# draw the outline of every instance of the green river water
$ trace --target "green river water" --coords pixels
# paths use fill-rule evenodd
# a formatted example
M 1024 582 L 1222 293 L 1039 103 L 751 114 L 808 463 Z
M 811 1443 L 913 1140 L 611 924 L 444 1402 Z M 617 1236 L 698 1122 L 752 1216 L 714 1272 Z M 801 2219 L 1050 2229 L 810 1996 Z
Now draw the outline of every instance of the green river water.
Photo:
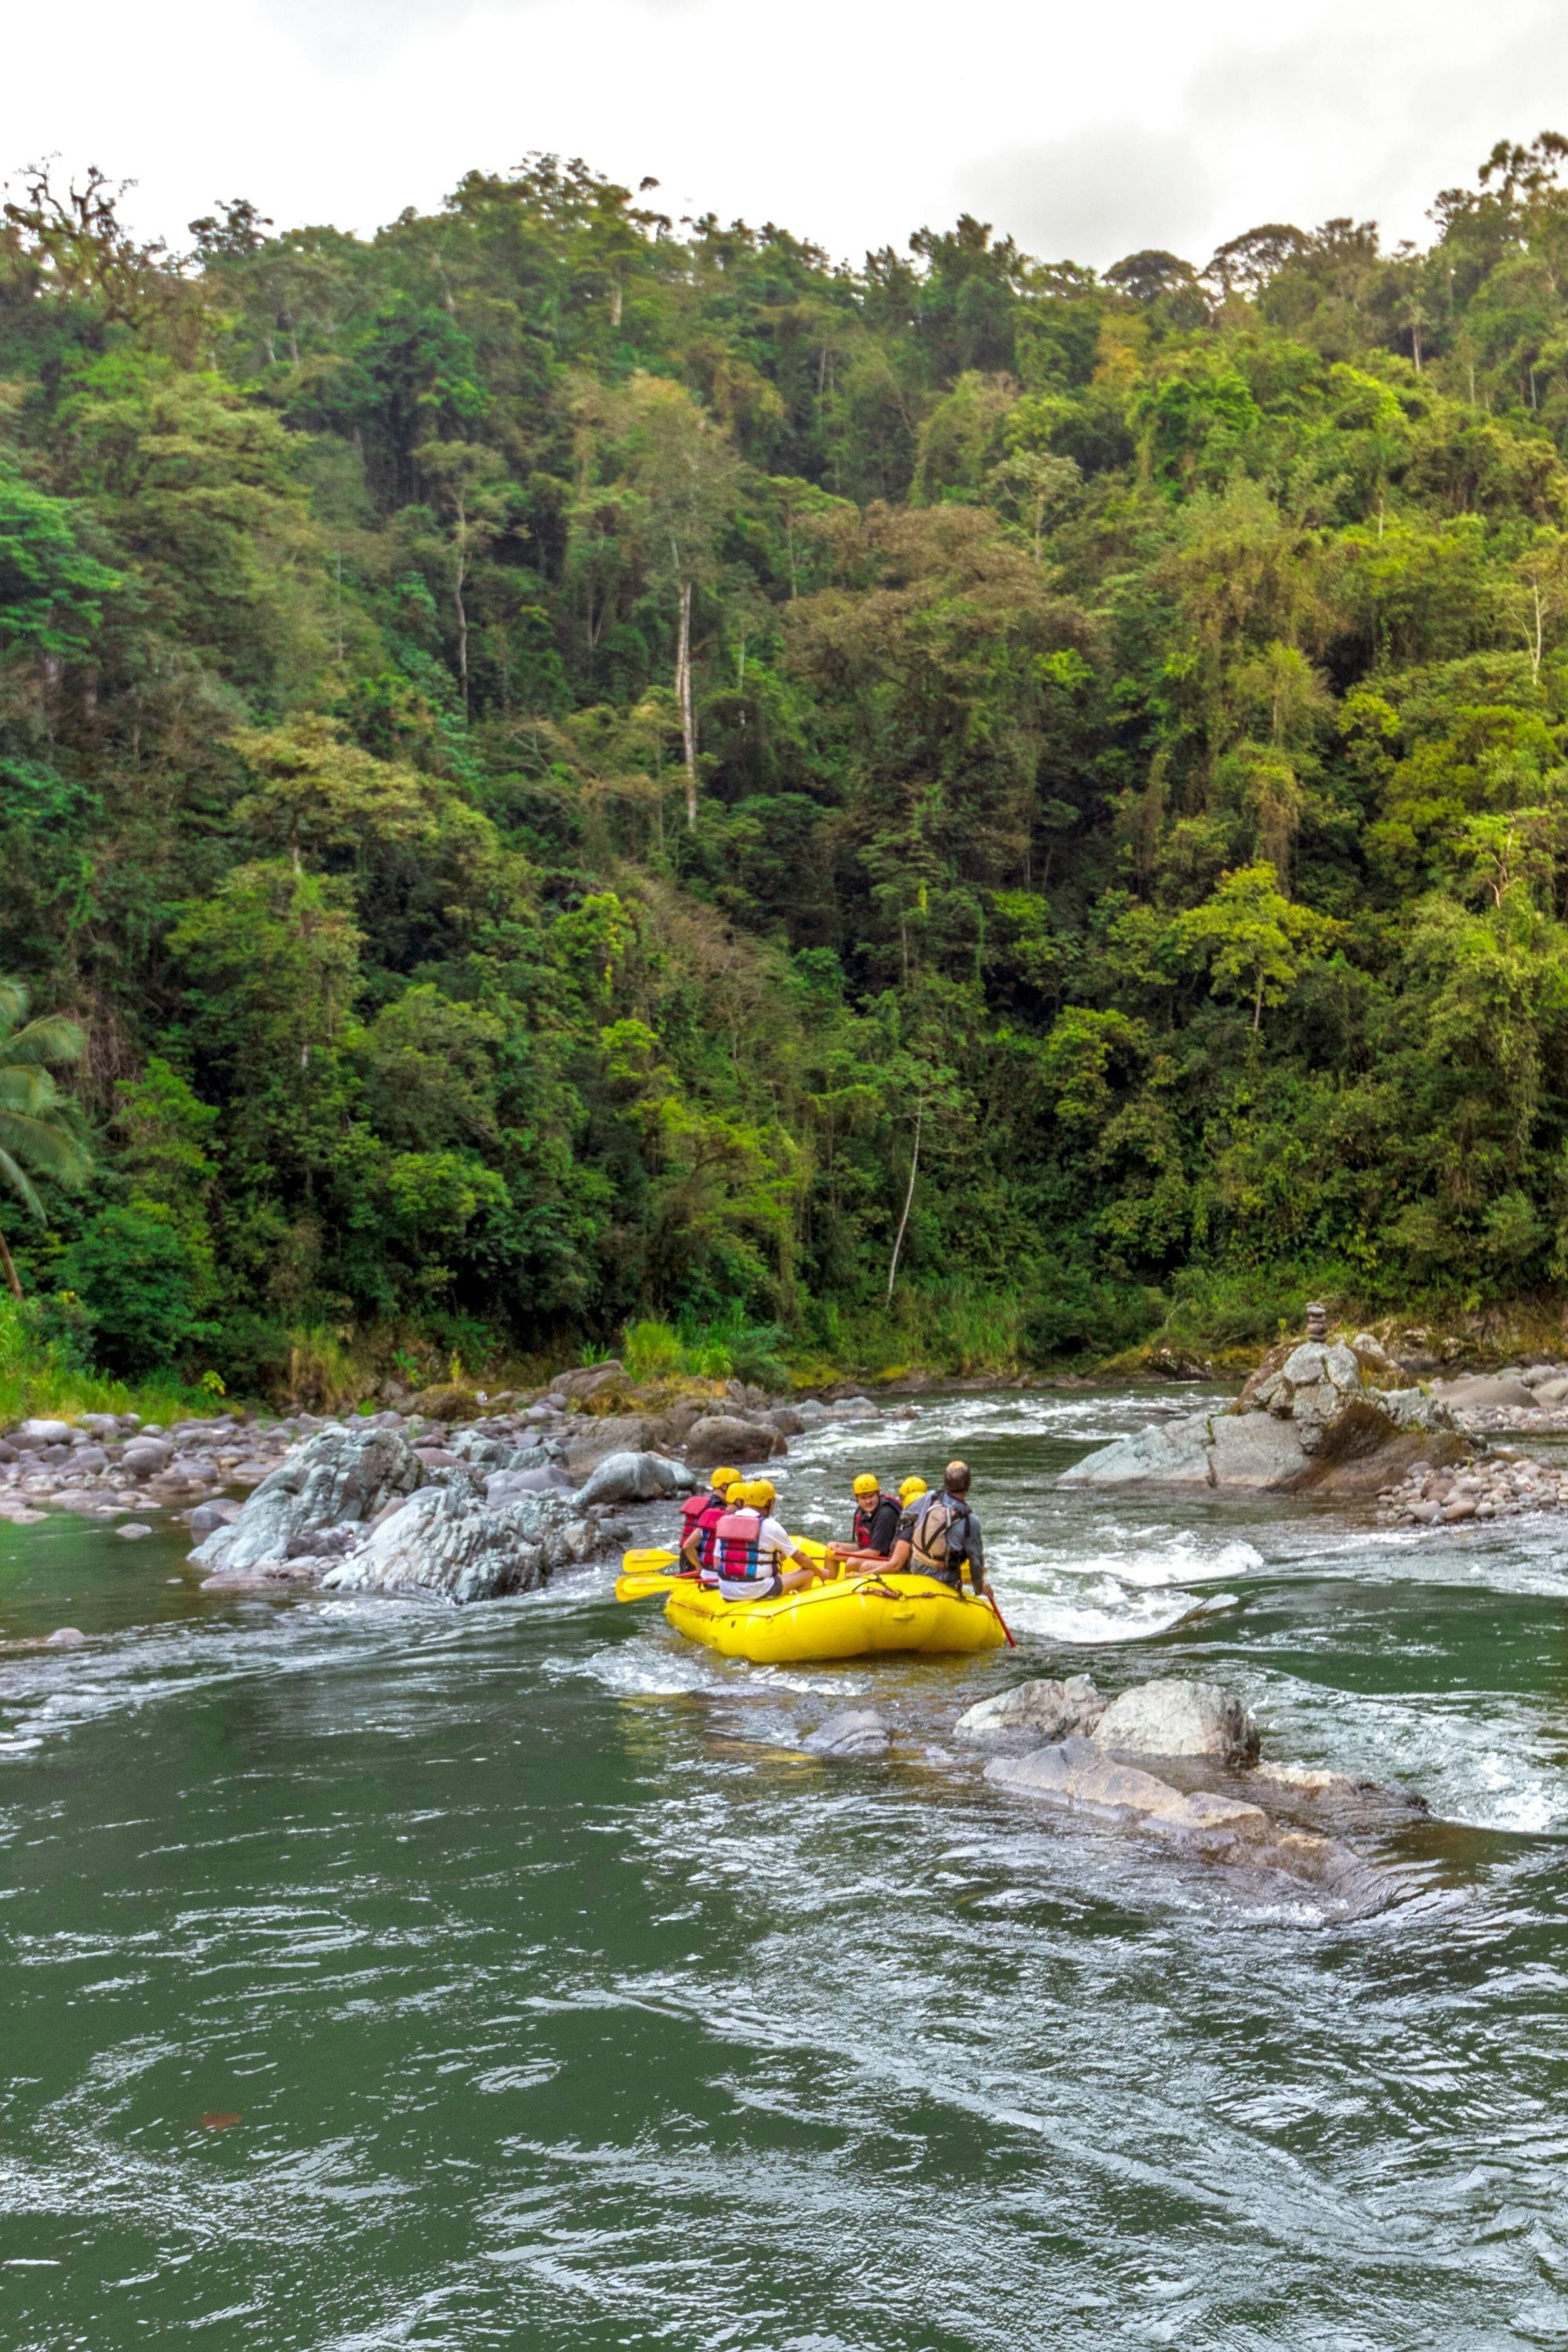
M 724 1664 L 613 1597 L 604 1570 L 466 1613 L 316 1596 L 279 1603 L 201 1594 L 174 1532 L 135 1546 L 69 1517 L 0 1533 L 0 1634 L 80 1627 L 87 1649 L 0 1657 L 0 1948 L 7 2066 L 0 2143 L 0 2347 L 19 2352 L 244 2345 L 253 2352 L 672 2346 L 679 2352 L 1016 2352 L 1017 2347 L 1500 2347 L 1568 2345 L 1568 1683 L 1563 1531 L 1545 1521 L 1415 1539 L 1339 1514 L 1059 1494 L 1053 1473 L 1155 1405 L 1136 1395 L 1001 1394 L 919 1401 L 858 1434 L 830 1429 L 791 1449 L 784 1516 L 826 1534 L 848 1470 L 931 1471 L 957 1446 L 969 1460 L 1018 1655 L 773 1671 Z M 1024 1671 L 1089 1671 L 1108 1689 L 1161 1672 L 1213 1675 L 1255 1706 L 1269 1755 L 1403 1780 L 1429 1799 L 1434 1818 L 1361 1841 L 1399 1899 L 1352 1926 L 1114 1832 L 1068 1827 L 985 1787 L 968 1754 L 934 1758 L 958 1709 Z M 835 1706 L 882 1705 L 918 1743 L 896 1764 L 816 1764 L 797 1743 Z

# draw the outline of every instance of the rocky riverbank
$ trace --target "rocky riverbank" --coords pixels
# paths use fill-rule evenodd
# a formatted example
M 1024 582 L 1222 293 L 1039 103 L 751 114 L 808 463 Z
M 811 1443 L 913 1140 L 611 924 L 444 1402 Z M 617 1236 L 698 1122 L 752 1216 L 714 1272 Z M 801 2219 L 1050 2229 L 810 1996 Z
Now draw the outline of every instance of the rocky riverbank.
M 86 1414 L 74 1423 L 33 1419 L 0 1436 L 0 1517 L 24 1525 L 51 1508 L 118 1523 L 116 1533 L 131 1541 L 170 1521 L 184 1524 L 197 1542 L 192 1555 L 210 1583 L 270 1589 L 323 1583 L 338 1590 L 423 1592 L 460 1602 L 532 1588 L 556 1569 L 611 1552 L 630 1532 L 612 1513 L 689 1492 L 721 1460 L 755 1469 L 787 1451 L 789 1437 L 831 1418 L 874 1418 L 878 1408 L 857 1392 L 793 1402 L 737 1382 L 634 1383 L 615 1361 L 569 1372 L 534 1394 L 489 1396 L 457 1386 L 423 1393 L 404 1408 L 339 1419 L 300 1412 L 271 1423 L 228 1414 L 159 1427 L 128 1415 Z

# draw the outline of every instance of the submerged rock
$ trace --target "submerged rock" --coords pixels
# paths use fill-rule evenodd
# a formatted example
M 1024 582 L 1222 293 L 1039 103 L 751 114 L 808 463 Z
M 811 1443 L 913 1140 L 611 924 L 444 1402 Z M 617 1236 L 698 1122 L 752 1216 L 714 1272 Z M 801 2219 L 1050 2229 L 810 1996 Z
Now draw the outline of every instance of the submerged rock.
M 1064 1680 L 1042 1678 L 1023 1682 L 968 1708 L 957 1720 L 954 1735 L 968 1741 L 984 1742 L 1026 1737 L 1054 1743 L 1074 1734 L 1088 1735 L 1109 1706 L 1088 1676 L 1073 1676 Z
M 1253 1761 L 1259 1752 L 1259 1733 L 1249 1708 L 1215 1684 L 1172 1678 L 1147 1682 L 1123 1693 L 1100 1713 L 1091 1733 L 1096 1747 L 1120 1754 L 1166 1758 L 1215 1757 L 1234 1763 Z
M 805 1751 L 817 1757 L 847 1759 L 867 1758 L 884 1754 L 891 1744 L 892 1732 L 883 1717 L 873 1710 L 844 1710 L 829 1717 L 801 1743 Z
M 587 1558 L 596 1538 L 597 1522 L 575 1496 L 528 1496 L 493 1510 L 467 1484 L 423 1488 L 382 1525 L 353 1557 L 327 1571 L 323 1585 L 335 1591 L 424 1593 L 461 1604 L 532 1590 L 554 1569 Z
M 1092 1740 L 1072 1738 L 1020 1757 L 996 1757 L 986 1766 L 986 1779 L 1012 1793 L 1102 1822 L 1169 1840 L 1185 1851 L 1310 1885 L 1347 1908 L 1370 1909 L 1389 1895 L 1350 1848 L 1313 1832 L 1283 1829 L 1263 1807 L 1235 1795 L 1202 1790 L 1184 1792 L 1139 1767 L 1108 1758 Z
M 407 1496 L 426 1484 L 430 1475 L 400 1433 L 369 1425 L 323 1428 L 259 1482 L 232 1523 L 210 1533 L 191 1557 L 214 1574 L 240 1574 L 287 1562 L 295 1538 L 346 1522 L 366 1526 L 389 1501 Z

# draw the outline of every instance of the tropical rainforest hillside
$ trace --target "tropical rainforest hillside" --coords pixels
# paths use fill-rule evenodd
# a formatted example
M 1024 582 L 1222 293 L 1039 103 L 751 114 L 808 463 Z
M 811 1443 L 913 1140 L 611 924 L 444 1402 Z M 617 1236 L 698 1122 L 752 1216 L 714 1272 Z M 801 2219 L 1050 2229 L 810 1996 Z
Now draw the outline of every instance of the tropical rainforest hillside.
M 1372 223 L 1260 226 L 1192 261 L 1148 249 L 1103 272 L 1030 257 L 970 217 L 846 268 L 782 228 L 663 217 L 657 196 L 540 159 L 365 237 L 276 225 L 239 200 L 193 224 L 187 255 L 139 245 L 110 184 L 33 175 L 12 191 L 0 236 L 0 970 L 87 1037 L 68 1090 L 92 1168 L 0 1219 L 54 1342 L 116 1373 L 170 1364 L 255 1388 L 308 1346 L 380 1349 L 389 1362 L 603 1347 L 639 1317 L 672 1323 L 693 1349 L 1048 1360 L 1131 1342 L 1177 1307 L 1260 1331 L 1307 1296 L 1466 1309 L 1568 1279 L 1568 147 L 1550 133 L 1436 199 L 1430 247 L 1384 250 Z

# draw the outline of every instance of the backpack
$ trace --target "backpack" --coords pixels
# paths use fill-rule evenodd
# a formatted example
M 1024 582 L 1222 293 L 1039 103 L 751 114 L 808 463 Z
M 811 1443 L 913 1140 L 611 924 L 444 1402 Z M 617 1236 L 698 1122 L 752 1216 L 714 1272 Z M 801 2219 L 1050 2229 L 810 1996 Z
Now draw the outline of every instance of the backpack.
M 927 1501 L 911 1529 L 910 1539 L 913 1559 L 923 1569 L 939 1573 L 956 1573 L 967 1555 L 969 1540 L 969 1515 L 966 1502 L 943 1493 Z

